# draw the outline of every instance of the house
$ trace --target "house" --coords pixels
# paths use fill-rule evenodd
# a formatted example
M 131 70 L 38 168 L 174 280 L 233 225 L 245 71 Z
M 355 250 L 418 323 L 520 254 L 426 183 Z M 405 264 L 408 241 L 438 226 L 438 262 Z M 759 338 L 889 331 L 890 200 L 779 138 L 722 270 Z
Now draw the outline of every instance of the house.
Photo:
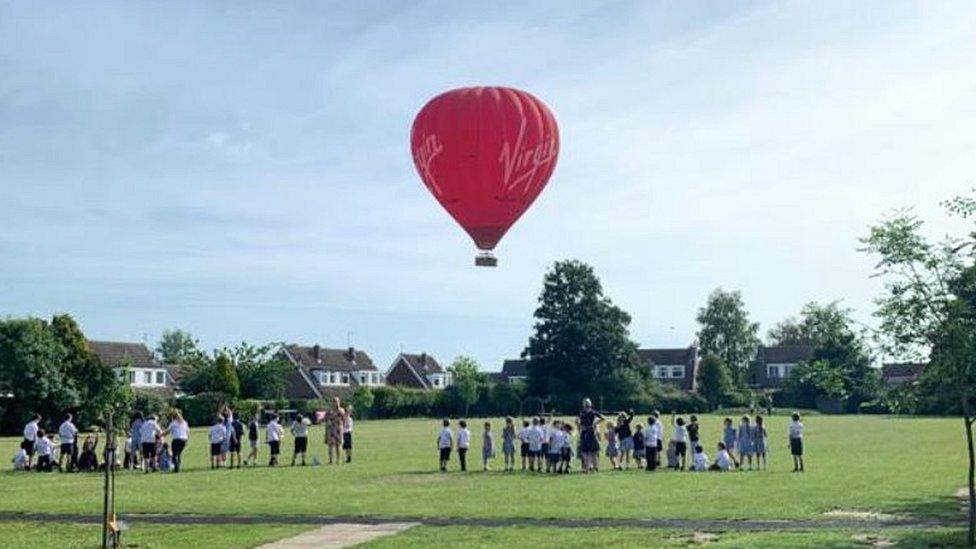
M 136 343 L 101 341 L 94 341 L 88 340 L 90 351 L 99 359 L 101 363 L 114 369 L 121 378 L 123 375 L 133 389 L 173 390 L 176 385 L 173 374 L 168 367 L 161 364 L 157 361 L 150 350 L 143 343 Z
M 811 360 L 814 356 L 815 346 L 811 345 L 783 345 L 779 346 L 760 346 L 757 350 L 757 355 L 751 369 L 750 384 L 756 388 L 767 389 L 780 388 L 798 364 Z
M 696 380 L 700 356 L 696 345 L 684 348 L 638 349 L 638 355 L 640 359 L 651 371 L 652 376 L 660 382 L 675 386 L 686 391 L 694 391 L 696 387 Z
M 912 384 L 918 380 L 925 368 L 926 364 L 922 363 L 887 363 L 882 365 L 882 378 L 883 382 L 886 387 L 896 387 L 905 384 Z
M 386 385 L 422 389 L 443 389 L 449 386 L 453 381 L 451 373 L 444 370 L 432 355 L 425 353 L 416 354 L 400 353 L 395 359 L 385 374 Z
M 364 386 L 370 387 L 384 385 L 383 377 L 366 353 L 351 347 L 344 349 L 325 348 L 319 345 L 305 346 L 288 344 L 282 346 L 277 355 L 293 366 L 293 370 L 288 373 L 285 380 L 285 394 L 287 398 L 297 400 L 326 398 L 333 396 L 348 398 L 357 387 Z
M 501 372 L 494 376 L 496 382 L 512 384 L 517 383 L 522 383 L 526 382 L 528 377 L 527 366 L 528 361 L 525 359 L 509 359 L 504 361 Z

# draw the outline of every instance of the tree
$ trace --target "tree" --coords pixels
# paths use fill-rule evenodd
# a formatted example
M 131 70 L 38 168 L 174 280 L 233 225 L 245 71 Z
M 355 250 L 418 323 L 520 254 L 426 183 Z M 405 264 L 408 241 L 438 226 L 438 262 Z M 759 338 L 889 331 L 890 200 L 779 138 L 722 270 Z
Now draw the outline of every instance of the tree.
M 596 403 L 603 397 L 608 405 L 643 393 L 647 375 L 638 359 L 636 346 L 629 338 L 630 316 L 604 295 L 600 282 L 589 265 L 574 259 L 555 263 L 545 276 L 538 306 L 534 314 L 536 319 L 534 331 L 522 356 L 527 358 L 528 390 L 530 395 L 545 399 L 556 397 L 567 407 L 578 406 L 580 397 L 591 396 Z
M 374 395 L 372 389 L 367 386 L 359 386 L 354 392 L 352 396 L 352 401 L 353 409 L 359 412 L 360 416 L 368 414 L 374 402 Z
M 930 361 L 923 375 L 928 380 L 937 384 L 943 393 L 956 399 L 962 412 L 968 453 L 969 521 L 968 543 L 971 547 L 976 541 L 976 458 L 973 439 L 974 407 L 973 399 L 976 395 L 976 369 L 972 362 L 976 352 L 976 273 L 974 263 L 976 252 L 976 233 L 971 232 L 963 237 L 947 237 L 935 243 L 922 234 L 924 223 L 910 211 L 902 210 L 869 229 L 869 234 L 862 239 L 863 251 L 878 258 L 874 275 L 885 280 L 885 292 L 877 301 L 876 317 L 880 320 L 879 339 L 888 353 L 897 357 L 915 359 L 928 352 Z M 944 204 L 950 214 L 970 221 L 976 213 L 976 198 L 957 197 Z
M 698 372 L 698 392 L 706 401 L 711 410 L 717 408 L 723 397 L 731 391 L 732 383 L 728 368 L 721 358 L 713 353 L 709 353 L 701 361 Z
M 259 347 L 243 342 L 236 347 L 223 349 L 222 353 L 230 357 L 233 362 L 236 373 L 240 383 L 240 394 L 242 398 L 270 400 L 281 398 L 284 394 L 286 376 L 290 369 L 289 364 L 276 354 L 277 345 L 270 344 L 264 345 Z
M 701 351 L 706 354 L 713 353 L 728 365 L 733 375 L 736 385 L 741 386 L 745 384 L 759 344 L 758 331 L 759 327 L 758 323 L 751 322 L 739 291 L 725 291 L 718 287 L 709 296 L 705 306 L 698 311 L 697 320 L 700 326 L 697 336 Z
M 218 352 L 213 363 L 214 375 L 214 383 L 213 390 L 217 392 L 224 393 L 233 398 L 237 398 L 240 394 L 240 383 L 232 359 L 226 354 L 222 352 Z
M 813 360 L 801 363 L 794 368 L 786 382 L 787 389 L 792 393 L 796 406 L 810 408 L 816 407 L 818 397 L 825 397 L 831 399 L 844 399 L 847 395 L 846 383 L 843 373 L 826 360 Z
M 453 380 L 451 386 L 464 409 L 464 415 L 467 416 L 470 406 L 478 401 L 479 386 L 486 382 L 487 376 L 479 371 L 478 363 L 472 358 L 464 356 L 458 356 L 448 368 L 448 371 L 452 374 Z
M 839 334 L 850 332 L 853 321 L 850 315 L 852 311 L 847 308 L 841 308 L 838 300 L 824 305 L 814 302 L 807 303 L 802 309 L 798 318 L 794 317 L 787 318 L 768 331 L 767 338 L 771 345 L 804 345 L 819 346 Z
M 161 362 L 167 365 L 181 365 L 198 364 L 206 355 L 199 349 L 199 342 L 189 333 L 179 329 L 164 331 L 155 351 Z
M 82 401 L 75 381 L 64 366 L 67 352 L 47 322 L 37 318 L 0 320 L 0 388 L 13 394 L 6 402 L 3 429 L 8 432 L 19 431 L 25 421 L 35 413 L 43 414 L 45 422 L 54 425 L 65 411 L 77 409 Z
M 110 365 L 103 364 L 90 350 L 87 339 L 78 325 L 70 315 L 62 314 L 53 317 L 50 327 L 55 337 L 62 345 L 65 353 L 62 363 L 66 376 L 75 381 L 80 400 L 75 419 L 78 424 L 87 425 L 104 420 L 105 414 L 110 411 L 124 408 L 132 395 L 125 389 L 129 386 L 124 383 Z

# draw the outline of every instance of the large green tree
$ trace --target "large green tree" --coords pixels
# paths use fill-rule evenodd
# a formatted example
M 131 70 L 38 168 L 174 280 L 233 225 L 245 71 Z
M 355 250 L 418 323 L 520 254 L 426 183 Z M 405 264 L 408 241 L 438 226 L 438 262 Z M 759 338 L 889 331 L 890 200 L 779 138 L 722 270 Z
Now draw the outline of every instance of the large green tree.
M 62 363 L 66 375 L 74 381 L 80 400 L 75 416 L 76 424 L 88 425 L 102 421 L 107 412 L 124 408 L 131 396 L 127 386 L 114 371 L 112 365 L 103 364 L 90 350 L 87 339 L 78 325 L 70 315 L 62 314 L 53 317 L 50 327 L 54 335 L 64 348 L 64 357 Z
M 188 365 L 197 364 L 206 358 L 204 352 L 200 349 L 199 342 L 188 332 L 178 329 L 165 330 L 155 350 L 156 354 L 162 363 L 168 365 Z
M 767 339 L 771 345 L 804 345 L 819 346 L 839 334 L 847 333 L 852 331 L 853 322 L 850 309 L 841 307 L 837 300 L 824 305 L 816 302 L 808 302 L 802 309 L 798 317 L 790 317 L 779 323 L 769 330 Z
M 604 295 L 600 282 L 589 265 L 575 260 L 556 262 L 544 277 L 543 288 L 535 314 L 534 332 L 523 355 L 527 360 L 529 394 L 542 398 L 558 399 L 567 407 L 578 406 L 578 398 L 585 396 L 611 404 L 633 399 L 644 391 L 647 375 L 638 358 L 636 346 L 629 337 L 630 316 Z
M 291 370 L 289 364 L 277 354 L 277 345 L 271 344 L 256 346 L 243 342 L 235 347 L 223 349 L 223 353 L 232 359 L 240 387 L 240 394 L 241 398 L 272 400 L 282 398 L 284 394 L 286 374 Z
M 910 211 L 900 211 L 873 227 L 862 241 L 864 251 L 877 258 L 876 275 L 884 280 L 885 292 L 877 301 L 876 315 L 880 322 L 879 332 L 885 351 L 898 358 L 915 359 L 928 354 L 929 361 L 923 376 L 944 395 L 957 401 L 963 418 L 969 463 L 968 475 L 969 493 L 969 545 L 976 543 L 976 459 L 973 440 L 974 402 L 976 395 L 976 307 L 976 226 L 967 235 L 934 241 L 924 235 L 924 223 Z M 970 197 L 958 197 L 946 203 L 948 212 L 971 222 L 976 212 L 976 200 Z
M 450 387 L 463 409 L 464 416 L 468 414 L 471 405 L 477 402 L 479 394 L 479 389 L 487 380 L 487 376 L 479 371 L 478 363 L 473 358 L 465 356 L 458 356 L 447 369 L 452 375 L 452 383 Z
M 714 410 L 721 402 L 723 397 L 731 391 L 732 383 L 728 368 L 721 358 L 713 353 L 709 353 L 702 360 L 698 369 L 698 392 L 706 401 L 710 409 Z
M 697 319 L 699 326 L 697 337 L 701 351 L 706 354 L 711 353 L 716 355 L 729 366 L 736 384 L 740 386 L 745 384 L 759 344 L 758 332 L 759 324 L 751 321 L 739 291 L 727 291 L 719 288 L 710 293 L 705 306 L 698 310 Z

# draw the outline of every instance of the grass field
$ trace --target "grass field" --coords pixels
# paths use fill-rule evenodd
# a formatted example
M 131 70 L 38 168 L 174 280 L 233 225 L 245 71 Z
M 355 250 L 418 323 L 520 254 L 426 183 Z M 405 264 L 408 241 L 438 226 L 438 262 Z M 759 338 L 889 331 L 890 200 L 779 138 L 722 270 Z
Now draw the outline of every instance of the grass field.
M 186 472 L 178 474 L 119 473 L 117 504 L 121 513 L 170 513 L 223 514 L 534 518 L 826 519 L 829 512 L 873 512 L 909 517 L 960 518 L 960 501 L 953 495 L 965 483 L 966 461 L 960 420 L 873 416 L 816 416 L 806 419 L 807 473 L 792 474 L 785 436 L 788 420 L 784 415 L 767 419 L 771 446 L 769 471 L 701 474 L 682 472 L 607 471 L 592 475 L 551 476 L 517 472 L 480 472 L 480 430 L 473 429 L 472 472 L 438 473 L 435 440 L 439 422 L 428 420 L 361 421 L 357 424 L 355 458 L 352 465 L 210 471 L 207 464 L 205 431 L 194 429 L 185 461 Z M 7 471 L 0 475 L 0 511 L 47 513 L 60 512 L 94 514 L 100 509 L 101 477 L 93 474 L 26 474 Z M 701 431 L 710 455 L 719 434 L 721 417 L 704 416 Z M 325 458 L 321 428 L 315 428 L 309 454 Z M 20 439 L 0 439 L 0 454 L 12 455 Z M 396 536 L 422 544 L 427 527 Z M 283 443 L 287 465 L 291 440 Z M 503 464 L 499 456 L 493 466 L 499 470 Z M 262 446 L 262 461 L 267 459 L 267 447 Z M 505 536 L 503 527 L 491 535 Z

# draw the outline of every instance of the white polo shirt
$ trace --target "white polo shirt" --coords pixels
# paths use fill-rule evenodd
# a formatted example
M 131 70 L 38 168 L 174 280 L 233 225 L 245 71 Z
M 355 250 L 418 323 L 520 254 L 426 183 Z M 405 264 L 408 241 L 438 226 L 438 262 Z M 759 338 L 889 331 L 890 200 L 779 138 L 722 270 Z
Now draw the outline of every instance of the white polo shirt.
M 62 444 L 73 444 L 77 435 L 78 431 L 74 424 L 69 421 L 63 422 L 59 428 L 59 437 Z
M 218 424 L 212 426 L 209 432 L 209 439 L 212 444 L 218 444 L 223 442 L 226 436 L 226 430 L 222 424 Z
M 280 440 L 283 430 L 276 420 L 271 420 L 267 426 L 267 442 L 276 442 Z
M 457 445 L 459 449 L 465 449 L 469 448 L 470 444 L 470 433 L 469 429 L 465 427 L 459 430 L 458 435 L 457 441 Z
M 25 426 L 23 434 L 25 439 L 28 441 L 35 442 L 37 438 L 37 434 L 39 429 L 38 422 L 35 420 L 30 422 Z
M 443 427 L 440 432 L 438 436 L 438 449 L 448 449 L 452 447 L 453 433 L 449 427 Z

